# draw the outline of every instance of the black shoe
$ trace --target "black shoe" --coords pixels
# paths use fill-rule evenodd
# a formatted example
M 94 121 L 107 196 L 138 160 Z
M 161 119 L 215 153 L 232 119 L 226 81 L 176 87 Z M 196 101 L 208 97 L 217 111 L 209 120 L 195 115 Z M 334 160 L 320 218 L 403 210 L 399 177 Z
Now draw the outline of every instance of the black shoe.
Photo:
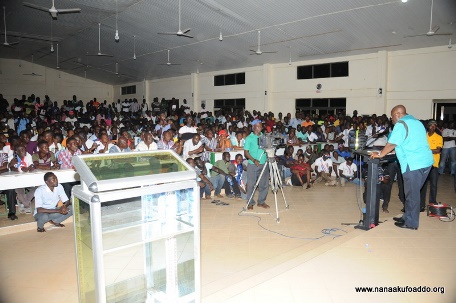
M 9 214 L 8 213 L 8 218 L 11 220 L 16 220 L 19 218 L 13 213 Z
M 404 223 L 405 223 L 404 219 L 401 217 L 393 217 L 393 220 L 397 222 Z
M 398 227 L 407 229 L 416 230 L 419 228 L 410 227 L 405 224 L 405 222 L 397 222 L 394 224 Z
M 424 208 L 423 206 L 421 209 L 420 207 L 420 212 L 425 212 L 426 210 L 425 206 Z
M 405 213 L 405 208 L 403 208 L 402 207 L 401 212 Z

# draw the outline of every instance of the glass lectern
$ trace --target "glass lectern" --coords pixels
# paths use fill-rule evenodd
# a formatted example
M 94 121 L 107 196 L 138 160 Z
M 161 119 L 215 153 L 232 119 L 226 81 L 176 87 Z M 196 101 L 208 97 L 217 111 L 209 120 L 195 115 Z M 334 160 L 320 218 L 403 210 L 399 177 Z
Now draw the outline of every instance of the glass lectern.
M 129 302 L 200 302 L 200 262 L 199 191 L 194 170 L 173 151 L 150 151 L 96 155 L 83 155 L 72 158 L 74 165 L 80 176 L 81 185 L 73 187 L 72 196 L 74 215 L 79 297 L 80 302 Z

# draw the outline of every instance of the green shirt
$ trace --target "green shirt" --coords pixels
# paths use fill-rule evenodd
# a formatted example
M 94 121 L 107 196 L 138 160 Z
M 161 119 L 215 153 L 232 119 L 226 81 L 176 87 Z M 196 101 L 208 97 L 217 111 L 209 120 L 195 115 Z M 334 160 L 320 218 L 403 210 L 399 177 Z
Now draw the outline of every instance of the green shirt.
M 227 167 L 230 162 L 226 162 L 222 159 L 217 161 L 216 161 L 214 165 L 213 166 L 218 168 L 225 173 L 228 174 L 228 169 Z M 211 170 L 211 176 L 216 176 L 220 174 L 218 173 L 213 170 Z
M 259 138 L 261 137 L 256 135 L 252 132 L 246 137 L 244 146 L 244 150 L 248 150 L 251 156 L 252 157 L 260 162 L 260 164 L 265 164 L 267 159 L 267 155 L 265 151 L 259 147 Z M 254 164 L 254 162 L 249 159 L 248 162 L 250 164 Z

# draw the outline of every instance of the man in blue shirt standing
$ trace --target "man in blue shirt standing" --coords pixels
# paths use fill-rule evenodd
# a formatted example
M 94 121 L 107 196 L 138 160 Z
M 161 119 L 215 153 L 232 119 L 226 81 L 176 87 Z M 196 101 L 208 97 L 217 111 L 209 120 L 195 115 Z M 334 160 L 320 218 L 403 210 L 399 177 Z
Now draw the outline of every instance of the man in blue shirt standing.
M 406 108 L 402 105 L 397 105 L 391 111 L 392 121 L 395 126 L 387 143 L 380 153 L 372 153 L 371 158 L 382 158 L 395 149 L 396 155 L 400 164 L 404 182 L 405 200 L 405 212 L 402 218 L 394 218 L 398 227 L 416 230 L 419 225 L 420 203 L 420 190 L 424 183 L 431 169 L 433 162 L 432 152 L 429 146 L 426 135 L 426 131 L 422 123 L 410 115 L 406 113 Z

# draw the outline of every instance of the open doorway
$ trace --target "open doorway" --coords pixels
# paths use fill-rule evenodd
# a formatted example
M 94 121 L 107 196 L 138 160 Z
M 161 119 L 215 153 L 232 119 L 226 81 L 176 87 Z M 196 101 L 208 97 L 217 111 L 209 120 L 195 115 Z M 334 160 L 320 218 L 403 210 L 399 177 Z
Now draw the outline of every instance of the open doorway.
M 442 120 L 449 121 L 455 121 L 456 119 L 456 99 L 442 99 L 440 100 L 434 100 L 433 103 L 433 115 L 434 119 L 438 121 Z

